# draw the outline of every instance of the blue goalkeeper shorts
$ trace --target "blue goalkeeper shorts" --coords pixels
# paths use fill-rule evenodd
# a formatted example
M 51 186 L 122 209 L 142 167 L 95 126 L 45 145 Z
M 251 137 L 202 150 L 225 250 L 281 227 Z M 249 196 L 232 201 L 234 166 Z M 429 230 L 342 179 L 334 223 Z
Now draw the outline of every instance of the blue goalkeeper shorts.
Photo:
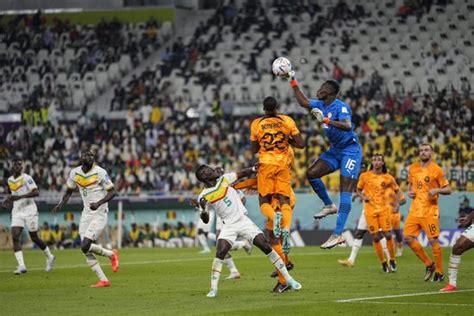
M 357 179 L 359 175 L 362 159 L 362 151 L 360 145 L 356 143 L 353 143 L 344 148 L 335 148 L 331 147 L 328 151 L 324 152 L 319 158 L 325 162 L 331 167 L 333 171 L 340 169 L 341 175 L 342 176 L 354 179 Z

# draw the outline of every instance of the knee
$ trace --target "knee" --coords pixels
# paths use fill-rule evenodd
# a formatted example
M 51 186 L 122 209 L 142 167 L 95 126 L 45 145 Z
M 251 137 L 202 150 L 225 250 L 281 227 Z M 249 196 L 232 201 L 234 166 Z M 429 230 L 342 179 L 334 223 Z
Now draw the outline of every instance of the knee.
M 390 232 L 385 232 L 383 233 L 384 237 L 388 240 L 391 240 L 392 238 L 392 236 Z
M 462 255 L 464 251 L 464 246 L 463 248 L 462 244 L 457 243 L 453 246 L 452 253 L 453 255 L 457 255 L 458 256 Z
M 216 254 L 216 258 L 223 260 L 224 260 L 227 254 L 227 250 L 223 249 L 217 249 Z
M 273 249 L 272 248 L 268 243 L 265 243 L 261 245 L 260 248 L 264 254 L 268 255 L 268 254 L 272 252 Z
M 382 235 L 378 233 L 373 235 L 372 236 L 374 242 L 378 242 L 382 239 Z
M 89 241 L 85 239 L 81 242 L 81 249 L 84 254 L 88 253 L 91 245 L 91 241 Z
M 355 234 L 355 238 L 358 239 L 362 239 L 366 232 L 366 230 L 356 230 Z
M 429 242 L 431 246 L 439 245 L 438 239 L 436 238 L 432 238 L 428 240 L 430 241 Z

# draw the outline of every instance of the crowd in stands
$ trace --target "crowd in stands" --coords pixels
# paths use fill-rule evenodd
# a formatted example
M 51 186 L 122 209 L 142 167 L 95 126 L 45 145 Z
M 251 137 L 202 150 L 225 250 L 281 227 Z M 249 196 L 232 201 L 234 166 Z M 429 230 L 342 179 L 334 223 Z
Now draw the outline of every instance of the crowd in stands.
M 4 15 L 0 16 L 0 110 L 16 111 L 26 109 L 34 112 L 46 109 L 53 111 L 80 109 L 97 96 L 98 92 L 107 88 L 111 82 L 119 81 L 121 74 L 127 73 L 158 48 L 163 39 L 159 33 L 161 23 L 151 16 L 146 22 L 134 24 L 124 23 L 115 17 L 109 21 L 103 19 L 95 25 L 84 25 L 73 23 L 66 19 L 60 19 L 54 16 L 46 16 L 39 11 L 32 16 L 19 15 L 11 17 Z
M 438 19 L 447 17 L 448 5 L 443 1 L 436 1 L 436 11 L 430 1 L 405 1 L 405 8 L 398 9 L 389 3 L 370 2 L 353 5 L 343 1 L 332 6 L 278 1 L 265 10 L 258 1 L 247 1 L 242 4 L 231 1 L 225 6 L 218 8 L 208 20 L 199 24 L 192 36 L 177 39 L 162 54 L 160 64 L 148 68 L 125 85 L 117 85 L 110 106 L 110 110 L 128 110 L 127 120 L 115 121 L 94 117 L 84 109 L 77 121 L 67 122 L 47 111 L 23 111 L 24 122 L 0 140 L 0 158 L 3 162 L 3 179 L 9 174 L 9 166 L 5 161 L 11 154 L 19 154 L 27 160 L 27 170 L 43 190 L 62 191 L 69 170 L 77 164 L 79 149 L 92 144 L 97 150 L 97 160 L 110 174 L 120 193 L 138 195 L 145 191 L 157 191 L 163 193 L 196 190 L 198 185 L 193 173 L 195 166 L 203 162 L 222 165 L 228 170 L 236 170 L 251 164 L 254 158 L 249 149 L 249 125 L 255 115 L 233 115 L 233 107 L 247 99 L 260 104 L 259 92 L 271 93 L 281 101 L 281 111 L 292 114 L 306 141 L 306 150 L 296 150 L 295 173 L 295 188 L 307 189 L 305 169 L 328 145 L 317 123 L 302 111 L 293 111 L 295 100 L 290 91 L 266 90 L 275 78 L 268 74 L 269 64 L 275 54 L 274 47 L 279 45 L 294 56 L 309 56 L 294 65 L 304 91 L 314 91 L 321 80 L 334 77 L 343 87 L 343 99 L 351 105 L 354 123 L 367 160 L 373 152 L 384 152 L 389 169 L 403 183 L 406 178 L 407 167 L 416 157 L 417 143 L 430 142 L 435 148 L 437 161 L 442 164 L 453 186 L 458 189 L 474 190 L 474 158 L 472 152 L 473 119 L 472 114 L 474 103 L 470 94 L 469 81 L 455 80 L 442 87 L 438 81 L 413 90 L 406 81 L 398 83 L 391 78 L 401 73 L 396 68 L 404 69 L 403 78 L 414 78 L 415 64 L 400 64 L 403 52 L 400 46 L 399 57 L 372 50 L 369 55 L 378 56 L 392 67 L 388 70 L 384 68 L 368 70 L 364 65 L 377 63 L 373 60 L 364 60 L 364 52 L 352 50 L 373 47 L 360 42 L 387 23 L 401 28 L 410 22 L 421 30 L 410 45 L 419 43 L 423 34 L 435 34 L 437 24 L 431 29 L 432 20 L 425 21 L 430 30 L 422 30 L 424 18 L 435 12 Z M 448 50 L 447 41 L 435 42 L 429 36 L 425 46 L 419 47 L 417 56 L 407 57 L 423 64 L 422 70 L 433 69 L 439 72 L 428 75 L 447 78 L 460 68 L 469 70 L 470 60 L 462 49 L 454 45 L 469 45 L 460 39 Z M 334 174 L 324 179 L 331 190 L 339 190 L 338 174 Z M 94 41 L 97 47 L 107 47 L 109 37 Z M 247 92 L 242 94 L 226 89 L 234 85 Z M 27 34 L 35 34 L 35 27 L 21 26 Z M 459 28 L 465 24 L 462 13 L 457 15 Z M 244 69 L 239 80 L 235 81 L 236 69 Z M 231 54 L 231 58 L 217 54 L 221 49 Z M 9 28 L 14 30 L 24 24 L 18 21 Z M 230 60 L 237 67 L 226 67 L 224 60 Z M 190 90 L 200 88 L 197 99 Z M 66 25 L 62 27 L 70 31 L 79 27 Z M 386 36 L 389 41 L 393 36 L 391 28 Z M 95 39 L 98 33 L 88 29 Z M 452 29 L 450 34 L 459 33 L 459 29 Z M 232 55 L 232 50 L 238 51 L 239 55 Z M 81 69 L 87 70 L 87 62 Z

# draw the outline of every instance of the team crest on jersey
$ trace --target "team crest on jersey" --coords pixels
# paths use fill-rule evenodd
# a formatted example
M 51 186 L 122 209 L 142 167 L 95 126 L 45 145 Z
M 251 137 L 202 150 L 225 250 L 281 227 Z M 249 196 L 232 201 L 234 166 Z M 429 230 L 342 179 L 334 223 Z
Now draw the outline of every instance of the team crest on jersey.
M 327 116 L 329 118 L 333 117 L 332 116 L 332 114 L 330 111 Z
M 427 175 L 424 179 L 425 182 L 429 183 L 430 181 L 430 177 L 428 176 Z
M 382 188 L 385 188 L 386 187 L 386 183 L 383 181 L 381 184 Z

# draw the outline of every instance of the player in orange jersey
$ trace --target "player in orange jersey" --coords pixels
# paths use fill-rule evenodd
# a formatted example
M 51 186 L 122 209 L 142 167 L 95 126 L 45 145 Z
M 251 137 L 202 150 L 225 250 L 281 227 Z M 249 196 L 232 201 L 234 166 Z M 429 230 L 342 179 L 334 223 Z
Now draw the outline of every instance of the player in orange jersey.
M 442 265 L 442 253 L 438 238 L 440 230 L 438 199 L 439 194 L 446 195 L 451 194 L 452 190 L 439 165 L 432 161 L 433 150 L 431 144 L 421 144 L 419 147 L 419 162 L 415 162 L 409 168 L 408 180 L 409 186 L 408 196 L 413 199 L 404 228 L 404 240 L 426 266 L 425 280 L 440 281 L 444 280 Z M 419 235 L 422 229 L 425 232 L 429 240 L 433 252 L 434 262 L 428 257 L 422 246 L 416 239 Z
M 374 248 L 381 263 L 383 271 L 387 273 L 397 271 L 397 266 L 395 261 L 394 246 L 391 234 L 391 210 L 388 199 L 387 190 L 392 190 L 398 194 L 398 186 L 394 178 L 388 173 L 385 164 L 383 155 L 379 154 L 372 155 L 372 163 L 371 170 L 361 174 L 357 186 L 357 195 L 365 202 L 364 207 L 365 216 L 370 234 L 372 235 Z M 390 266 L 387 262 L 380 242 L 385 236 L 389 254 Z
M 293 160 L 293 153 L 291 146 L 298 148 L 304 148 L 304 142 L 294 120 L 290 117 L 277 112 L 278 104 L 275 98 L 271 97 L 266 97 L 263 102 L 263 107 L 265 115 L 254 120 L 251 125 L 251 131 L 250 136 L 252 152 L 258 153 L 259 159 L 259 164 L 257 176 L 257 187 L 259 195 L 259 201 L 261 210 L 268 222 L 272 220 L 273 224 L 270 235 L 270 239 L 274 238 L 278 239 L 281 235 L 283 240 L 284 251 L 279 253 L 283 260 L 285 257 L 285 253 L 289 253 L 291 220 L 288 215 L 285 218 L 284 214 L 291 214 L 290 198 L 292 189 L 291 186 L 291 164 Z M 278 250 L 283 247 L 274 244 Z M 277 203 L 271 203 L 276 198 Z M 285 280 L 280 280 L 280 284 Z
M 392 212 L 391 213 L 391 221 L 392 231 L 395 237 L 397 248 L 396 258 L 402 256 L 403 244 L 403 235 L 400 224 L 401 222 L 400 206 L 405 204 L 406 200 L 403 192 L 399 190 L 398 193 L 392 190 L 388 190 L 388 194 L 389 202 Z

